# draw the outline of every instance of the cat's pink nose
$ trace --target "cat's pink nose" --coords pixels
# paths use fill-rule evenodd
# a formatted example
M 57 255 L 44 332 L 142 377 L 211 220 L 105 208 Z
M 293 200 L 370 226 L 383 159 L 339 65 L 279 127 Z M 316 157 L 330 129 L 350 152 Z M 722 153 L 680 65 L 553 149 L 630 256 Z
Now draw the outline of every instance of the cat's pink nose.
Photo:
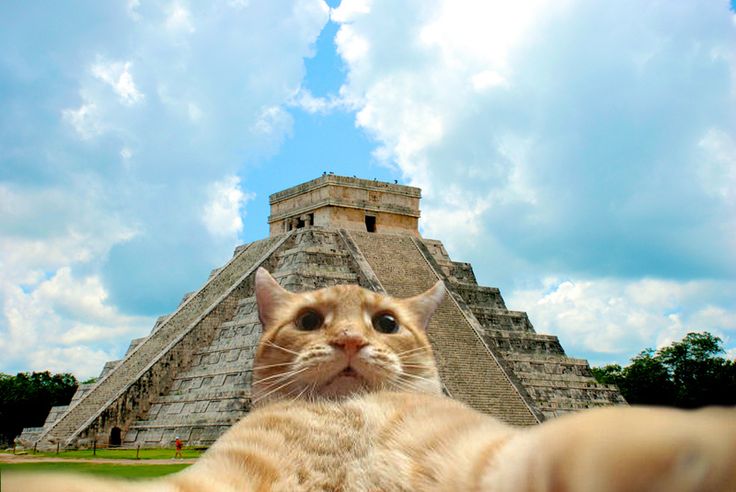
M 357 333 L 345 330 L 344 329 L 331 343 L 332 345 L 340 347 L 346 352 L 348 356 L 351 356 L 358 352 L 361 348 L 368 344 L 367 340 L 361 335 Z

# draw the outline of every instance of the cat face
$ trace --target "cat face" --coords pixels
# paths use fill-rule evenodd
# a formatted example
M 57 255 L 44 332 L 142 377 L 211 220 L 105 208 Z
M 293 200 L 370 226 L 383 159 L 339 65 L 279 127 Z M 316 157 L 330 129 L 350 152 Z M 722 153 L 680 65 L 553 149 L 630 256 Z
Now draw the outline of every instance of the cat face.
M 283 288 L 261 267 L 256 274 L 256 295 L 260 317 L 264 330 L 254 361 L 253 386 L 253 404 L 283 398 L 339 398 L 367 391 L 386 390 L 440 393 L 440 384 L 431 348 L 425 332 L 430 317 L 446 293 L 441 281 L 424 293 L 408 299 L 397 299 L 370 291 L 354 285 L 341 285 L 303 293 L 290 293 Z

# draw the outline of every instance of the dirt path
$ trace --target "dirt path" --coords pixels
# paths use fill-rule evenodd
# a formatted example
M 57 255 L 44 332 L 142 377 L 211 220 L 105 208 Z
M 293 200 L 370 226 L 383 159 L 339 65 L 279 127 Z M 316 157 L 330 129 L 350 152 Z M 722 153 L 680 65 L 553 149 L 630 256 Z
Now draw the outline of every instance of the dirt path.
M 196 459 L 143 459 L 137 460 L 133 459 L 95 458 L 91 459 L 81 458 L 69 458 L 43 457 L 24 455 L 16 455 L 0 453 L 0 464 L 36 463 L 41 462 L 71 462 L 84 463 L 107 464 L 136 465 L 150 465 L 173 464 L 192 464 L 196 462 Z

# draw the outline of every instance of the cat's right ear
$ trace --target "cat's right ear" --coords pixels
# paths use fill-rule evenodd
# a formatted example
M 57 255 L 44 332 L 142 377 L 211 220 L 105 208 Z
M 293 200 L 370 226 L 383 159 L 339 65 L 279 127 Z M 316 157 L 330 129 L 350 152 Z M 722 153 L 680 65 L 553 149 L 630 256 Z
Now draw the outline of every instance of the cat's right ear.
M 279 285 L 278 283 L 265 268 L 259 266 L 255 276 L 255 294 L 258 307 L 259 318 L 264 330 L 265 331 L 271 327 L 277 319 L 277 315 L 280 307 L 286 303 L 292 294 Z
M 438 280 L 433 287 L 419 295 L 404 300 L 417 317 L 418 322 L 421 327 L 426 330 L 432 315 L 446 296 L 446 288 L 442 280 Z

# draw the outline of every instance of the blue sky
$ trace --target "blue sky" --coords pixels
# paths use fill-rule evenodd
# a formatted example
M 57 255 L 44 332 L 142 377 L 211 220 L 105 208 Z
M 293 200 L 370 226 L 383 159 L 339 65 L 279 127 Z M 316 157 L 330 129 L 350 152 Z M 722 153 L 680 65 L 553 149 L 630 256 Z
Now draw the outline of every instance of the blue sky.
M 82 378 L 97 374 L 105 361 L 121 357 L 130 339 L 147 334 L 157 316 L 171 312 L 185 293 L 200 287 L 211 269 L 226 262 L 236 245 L 267 236 L 268 194 L 319 176 L 324 171 L 422 186 L 422 234 L 444 241 L 454 259 L 471 262 L 481 284 L 500 287 L 509 307 L 527 311 L 538 331 L 559 335 L 568 354 L 598 363 L 625 362 L 645 346 L 659 347 L 693 330 L 708 330 L 722 337 L 731 357 L 736 356 L 736 22 L 729 1 L 531 1 L 514 5 L 501 1 L 292 1 L 218 0 L 213 2 L 124 0 L 35 4 L 4 2 L 0 7 L 0 315 L 0 371 L 41 370 L 72 371 Z

